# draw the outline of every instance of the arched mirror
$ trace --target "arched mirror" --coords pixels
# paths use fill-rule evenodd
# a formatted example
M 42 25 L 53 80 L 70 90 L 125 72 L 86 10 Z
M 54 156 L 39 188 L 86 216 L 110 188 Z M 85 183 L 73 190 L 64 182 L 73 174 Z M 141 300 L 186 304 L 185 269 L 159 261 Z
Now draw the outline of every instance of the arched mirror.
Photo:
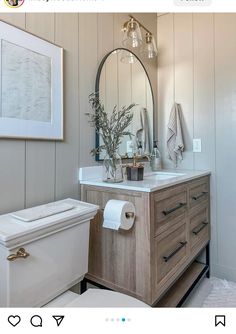
M 133 119 L 129 130 L 133 135 L 131 140 L 129 136 L 124 137 L 119 149 L 119 154 L 124 158 L 132 157 L 133 152 L 137 152 L 138 148 L 142 147 L 143 154 L 148 154 L 150 153 L 153 140 L 153 115 L 154 107 L 152 87 L 146 71 L 142 63 L 133 53 L 126 49 L 118 48 L 107 54 L 102 61 L 99 67 L 96 79 L 96 85 L 95 89 L 99 96 L 101 102 L 104 106 L 106 111 L 111 113 L 115 105 L 120 109 L 124 106 L 128 106 L 133 103 L 137 104 L 133 109 Z M 96 133 L 96 147 L 102 144 L 100 136 Z M 105 155 L 104 151 L 96 156 L 96 160 L 102 160 Z

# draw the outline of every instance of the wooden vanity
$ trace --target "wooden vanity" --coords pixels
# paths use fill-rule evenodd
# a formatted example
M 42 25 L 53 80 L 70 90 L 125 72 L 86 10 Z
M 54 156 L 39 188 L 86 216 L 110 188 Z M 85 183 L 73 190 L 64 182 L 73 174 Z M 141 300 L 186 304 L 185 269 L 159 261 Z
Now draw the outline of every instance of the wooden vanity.
M 197 278 L 208 269 L 206 265 L 195 261 L 200 252 L 209 244 L 210 236 L 209 189 L 209 175 L 204 175 L 172 185 L 170 181 L 166 187 L 153 191 L 147 192 L 101 186 L 95 184 L 81 184 L 82 200 L 100 206 L 100 211 L 91 223 L 90 234 L 89 269 L 86 278 L 113 290 L 125 293 L 135 297 L 153 306 L 177 306 Z M 103 228 L 103 211 L 108 199 L 118 199 L 132 202 L 136 209 L 135 225 L 128 231 L 115 231 Z

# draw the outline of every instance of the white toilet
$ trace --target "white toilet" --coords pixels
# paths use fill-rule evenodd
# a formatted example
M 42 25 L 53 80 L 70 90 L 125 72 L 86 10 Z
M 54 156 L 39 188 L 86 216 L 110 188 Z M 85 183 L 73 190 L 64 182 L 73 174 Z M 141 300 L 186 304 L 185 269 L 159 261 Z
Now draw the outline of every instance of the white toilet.
M 90 221 L 96 214 L 98 207 L 94 205 L 71 199 L 64 200 L 0 216 L 0 266 L 1 270 L 0 291 L 0 307 L 127 307 L 149 307 L 146 304 L 132 297 L 116 292 L 98 289 L 90 289 L 81 295 L 68 291 L 72 286 L 81 281 L 88 270 L 89 229 Z

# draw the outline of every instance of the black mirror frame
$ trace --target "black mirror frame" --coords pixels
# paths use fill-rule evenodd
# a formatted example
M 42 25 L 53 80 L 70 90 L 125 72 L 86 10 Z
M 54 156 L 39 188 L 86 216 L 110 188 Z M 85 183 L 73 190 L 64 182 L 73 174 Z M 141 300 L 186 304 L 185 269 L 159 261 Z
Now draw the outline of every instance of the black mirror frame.
M 102 69 L 104 64 L 106 60 L 113 52 L 117 50 L 121 50 L 129 52 L 133 54 L 138 60 L 142 66 L 148 79 L 150 86 L 153 104 L 153 123 L 154 123 L 155 123 L 154 104 L 154 98 L 153 91 L 150 79 L 146 69 L 143 64 L 139 57 L 130 50 L 125 48 L 116 48 L 106 54 L 100 63 L 98 69 L 95 82 L 95 93 L 99 99 L 99 83 Z M 96 148 L 99 147 L 99 143 L 100 137 L 98 133 L 96 131 L 95 138 L 95 146 Z M 98 161 L 103 161 L 103 159 L 100 159 L 98 152 L 95 156 L 95 160 Z M 155 130 L 154 124 L 153 125 L 153 139 L 155 134 Z

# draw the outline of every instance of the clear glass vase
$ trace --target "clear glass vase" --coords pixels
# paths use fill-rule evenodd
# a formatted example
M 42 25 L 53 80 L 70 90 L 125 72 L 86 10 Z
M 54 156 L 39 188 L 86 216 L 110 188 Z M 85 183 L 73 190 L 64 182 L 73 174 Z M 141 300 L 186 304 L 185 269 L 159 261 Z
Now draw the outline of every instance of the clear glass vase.
M 106 155 L 103 161 L 103 180 L 104 182 L 115 183 L 122 182 L 123 180 L 122 160 L 120 156 L 116 151 L 112 156 Z

